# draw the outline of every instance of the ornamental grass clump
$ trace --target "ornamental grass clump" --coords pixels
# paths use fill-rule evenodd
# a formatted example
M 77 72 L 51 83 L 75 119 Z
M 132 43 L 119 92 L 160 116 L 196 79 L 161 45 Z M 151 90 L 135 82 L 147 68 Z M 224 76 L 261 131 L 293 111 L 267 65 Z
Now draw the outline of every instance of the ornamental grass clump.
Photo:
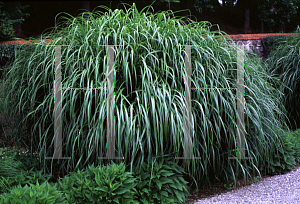
M 296 130 L 300 128 L 300 109 L 299 105 L 300 99 L 300 36 L 300 31 L 298 27 L 297 33 L 299 33 L 297 36 L 289 36 L 276 47 L 273 48 L 269 56 L 265 61 L 268 66 L 267 71 L 278 78 L 284 84 L 276 87 L 285 95 L 281 97 L 283 99 L 283 103 L 288 113 L 290 123 L 290 127 L 292 130 Z
M 244 57 L 245 81 L 245 156 L 254 159 L 231 160 L 227 157 L 236 157 L 236 104 L 237 50 L 237 46 L 228 46 L 232 40 L 226 41 L 222 31 L 210 31 L 211 25 L 207 22 L 192 22 L 187 25 L 182 25 L 181 18 L 171 17 L 168 12 L 154 13 L 143 13 L 144 9 L 138 13 L 134 3 L 130 9 L 110 11 L 98 16 L 91 12 L 87 20 L 82 15 L 75 18 L 71 17 L 60 30 L 38 40 L 42 41 L 29 47 L 26 52 L 19 52 L 12 66 L 6 74 L 6 102 L 12 100 L 11 107 L 15 107 L 21 112 L 21 105 L 31 108 L 20 125 L 30 122 L 30 142 L 27 144 L 32 152 L 38 152 L 44 169 L 52 172 L 55 160 L 46 160 L 45 157 L 53 157 L 54 149 L 54 96 L 53 92 L 55 51 L 54 45 L 69 45 L 61 46 L 62 66 L 62 87 L 74 88 L 70 90 L 62 89 L 62 116 L 63 120 L 62 157 L 71 157 L 70 160 L 61 160 L 55 172 L 68 172 L 83 168 L 92 163 L 96 166 L 108 164 L 109 160 L 101 160 L 97 157 L 105 157 L 107 105 L 107 95 L 104 89 L 75 90 L 75 88 L 92 87 L 106 87 L 107 83 L 106 73 L 108 59 L 106 53 L 108 47 L 103 45 L 122 45 L 114 47 L 115 55 L 115 107 L 115 157 L 123 157 L 128 171 L 132 172 L 134 167 L 141 167 L 143 160 L 151 163 L 153 157 L 173 154 L 172 160 L 180 166 L 184 166 L 185 171 L 190 174 L 196 184 L 203 184 L 203 179 L 208 181 L 216 177 L 228 183 L 242 171 L 244 178 L 252 172 L 270 172 L 270 159 L 278 153 L 275 144 L 280 142 L 274 129 L 282 131 L 285 126 L 285 111 L 277 96 L 280 92 L 265 82 L 269 80 L 276 83 L 275 78 L 268 74 L 257 58 Z M 191 87 L 196 89 L 191 93 L 193 140 L 193 156 L 202 159 L 186 160 L 177 160 L 173 157 L 184 157 L 184 151 L 185 74 L 184 53 L 185 45 L 191 45 L 192 67 Z M 199 89 L 205 87 L 216 87 L 225 89 Z M 51 44 L 45 44 L 44 39 L 52 39 Z M 20 139 L 22 135 L 14 135 Z
M 136 179 L 129 172 L 125 172 L 125 166 L 123 162 L 119 165 L 112 163 L 112 165 L 105 166 L 101 167 L 88 166 L 85 171 L 81 171 L 73 172 L 69 175 L 65 177 L 62 181 L 58 181 L 57 187 L 64 195 L 67 199 L 69 203 L 122 203 L 141 203 L 135 200 L 136 194 L 135 184 Z

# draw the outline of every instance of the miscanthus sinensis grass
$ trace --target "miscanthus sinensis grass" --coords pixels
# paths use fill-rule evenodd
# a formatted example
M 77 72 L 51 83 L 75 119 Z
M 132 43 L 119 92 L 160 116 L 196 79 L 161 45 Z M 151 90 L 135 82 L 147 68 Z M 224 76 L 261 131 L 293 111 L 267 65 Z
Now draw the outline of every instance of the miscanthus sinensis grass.
M 82 16 L 70 17 L 60 29 L 40 38 L 41 42 L 34 45 L 26 45 L 26 51 L 20 51 L 6 76 L 6 102 L 13 101 L 9 107 L 16 107 L 21 113 L 21 106 L 36 107 L 27 113 L 23 122 L 34 115 L 31 127 L 30 146 L 32 152 L 38 151 L 44 168 L 48 171 L 50 161 L 43 158 L 53 156 L 54 146 L 54 99 L 53 95 L 54 67 L 54 46 L 46 46 L 45 39 L 53 39 L 50 45 L 62 45 L 62 87 L 105 87 L 107 65 L 106 46 L 98 45 L 123 45 L 114 47 L 115 53 L 115 141 L 116 157 L 124 157 L 130 171 L 138 168 L 143 160 L 152 161 L 153 157 L 170 154 L 174 157 L 183 157 L 184 119 L 184 72 L 184 45 L 199 45 L 191 47 L 192 59 L 192 88 L 215 87 L 223 88 L 227 90 L 193 90 L 191 98 L 193 127 L 193 156 L 202 158 L 197 160 L 173 160 L 179 164 L 183 164 L 196 183 L 213 176 L 225 181 L 235 178 L 237 172 L 242 172 L 244 176 L 252 172 L 268 171 L 270 167 L 269 158 L 277 154 L 275 143 L 279 143 L 278 136 L 273 130 L 278 127 L 282 132 L 285 125 L 284 110 L 278 97 L 281 93 L 265 81 L 276 79 L 266 73 L 266 67 L 256 58 L 244 57 L 245 79 L 245 141 L 246 157 L 253 157 L 254 159 L 237 161 L 227 159 L 236 155 L 236 94 L 237 48 L 223 38 L 225 32 L 217 31 L 210 31 L 211 25 L 207 22 L 192 22 L 188 25 L 182 25 L 181 18 L 171 17 L 169 12 L 152 13 L 148 10 L 146 14 L 144 9 L 138 12 L 134 4 L 130 9 L 117 10 L 106 12 L 93 12 L 87 20 Z M 72 171 L 77 168 L 82 169 L 89 162 L 93 162 L 97 165 L 104 164 L 110 161 L 96 159 L 105 156 L 107 96 L 105 90 L 62 90 L 63 138 L 63 155 L 72 157 L 60 163 L 60 171 Z M 133 118 L 129 113 L 133 108 Z M 21 139 L 21 134 L 14 137 Z

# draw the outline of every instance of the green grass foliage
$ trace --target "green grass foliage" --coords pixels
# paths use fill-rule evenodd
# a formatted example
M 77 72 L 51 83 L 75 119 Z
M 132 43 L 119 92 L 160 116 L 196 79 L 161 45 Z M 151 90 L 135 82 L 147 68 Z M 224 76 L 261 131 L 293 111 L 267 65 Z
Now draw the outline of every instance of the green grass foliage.
M 192 90 L 192 108 L 193 156 L 201 159 L 173 161 L 193 177 L 196 185 L 216 177 L 228 183 L 240 173 L 244 176 L 262 172 L 271 172 L 275 164 L 267 161 L 284 157 L 278 151 L 283 148 L 280 137 L 286 130 L 285 118 L 287 113 L 280 100 L 282 93 L 267 82 L 276 84 L 281 82 L 267 71 L 267 66 L 259 62 L 260 59 L 244 57 L 245 79 L 245 156 L 253 159 L 231 160 L 227 158 L 236 156 L 237 97 L 236 92 L 237 55 L 238 47 L 229 45 L 231 40 L 226 40 L 222 31 L 210 31 L 211 25 L 207 22 L 192 22 L 183 26 L 181 19 L 171 18 L 168 12 L 154 13 L 142 11 L 138 12 L 134 3 L 129 10 L 125 8 L 112 11 L 105 7 L 109 12 L 89 13 L 90 17 L 86 19 L 82 16 L 70 17 L 61 28 L 46 36 L 41 37 L 40 42 L 32 46 L 25 45 L 28 49 L 19 52 L 11 66 L 5 73 L 5 102 L 9 110 L 14 109 L 24 116 L 19 127 L 29 125 L 30 131 L 26 141 L 24 135 L 16 134 L 12 137 L 17 141 L 23 141 L 29 147 L 31 153 L 38 153 L 41 168 L 47 172 L 53 172 L 54 160 L 46 160 L 45 157 L 52 157 L 54 152 L 54 101 L 53 92 L 55 52 L 53 45 L 62 45 L 62 87 L 105 87 L 107 82 L 106 76 L 107 66 L 106 46 L 99 45 L 123 45 L 114 47 L 115 53 L 115 121 L 116 157 L 123 157 L 127 172 L 133 172 L 133 167 L 142 168 L 144 161 L 153 166 L 152 159 L 157 156 L 162 156 L 172 153 L 182 158 L 185 147 L 183 141 L 184 135 L 185 89 L 184 78 L 185 72 L 184 57 L 185 45 L 191 45 L 192 63 L 191 88 L 216 87 L 225 89 Z M 60 163 L 58 171 L 63 175 L 81 169 L 94 162 L 96 167 L 107 164 L 109 160 L 99 160 L 105 155 L 107 98 L 106 90 L 101 89 L 95 90 L 62 90 L 63 145 L 63 155 L 71 158 Z M 49 47 L 44 43 L 44 39 L 53 39 Z M 293 162 L 281 159 L 282 163 L 293 164 Z M 22 111 L 24 106 L 31 108 L 26 112 Z M 132 107 L 133 117 L 129 114 Z M 146 188 L 155 188 L 149 184 Z M 77 181 L 84 182 L 83 177 Z M 173 180 L 177 183 L 183 180 Z

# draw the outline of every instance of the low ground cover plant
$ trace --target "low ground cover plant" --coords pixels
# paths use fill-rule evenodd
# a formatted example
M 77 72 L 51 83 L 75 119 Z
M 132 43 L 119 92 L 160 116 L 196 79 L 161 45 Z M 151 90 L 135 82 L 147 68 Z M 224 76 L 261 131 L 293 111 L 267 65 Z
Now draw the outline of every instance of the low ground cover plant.
M 111 165 L 100 167 L 89 166 L 85 171 L 80 171 L 74 172 L 69 176 L 64 177 L 63 181 L 58 181 L 58 187 L 64 194 L 66 196 L 69 203 L 136 203 L 140 203 L 134 199 L 136 192 L 135 185 L 136 187 L 135 180 L 136 180 L 129 172 L 125 172 L 125 168 L 124 164 L 117 165 L 113 163 Z
M 156 161 L 153 166 L 143 163 L 142 168 L 138 170 L 133 174 L 130 172 L 125 172 L 125 166 L 123 162 L 119 165 L 112 162 L 112 165 L 95 167 L 91 165 L 84 171 L 73 172 L 56 183 L 48 182 L 50 175 L 42 175 L 41 171 L 33 173 L 32 169 L 28 172 L 20 172 L 20 175 L 12 177 L 9 176 L 1 177 L 0 183 L 7 183 L 6 187 L 7 191 L 1 191 L 0 198 L 1 203 L 9 203 L 13 202 L 18 203 L 107 203 L 184 203 L 190 194 L 187 190 L 187 183 L 183 178 L 183 169 L 173 162 L 169 158 L 158 162 Z
M 156 161 L 152 163 L 143 163 L 142 167 L 138 170 L 134 171 L 137 179 L 137 183 L 138 201 L 144 203 L 185 203 L 187 197 L 191 195 L 187 189 L 187 181 L 183 179 L 184 170 L 180 167 L 170 158 L 165 158 L 164 161 Z M 154 158 L 155 160 L 158 158 Z
M 53 186 L 45 182 L 41 185 L 37 182 L 36 185 L 32 184 L 29 185 L 31 186 L 25 185 L 24 187 L 18 186 L 11 189 L 10 193 L 5 193 L 4 195 L 0 195 L 0 199 L 1 203 L 6 204 L 18 203 L 19 204 L 27 204 L 31 203 L 40 204 L 57 204 L 55 203 L 62 204 L 66 204 L 68 203 L 65 198 L 60 191 L 57 191 L 55 186 Z
M 81 16 L 68 19 L 65 28 L 46 37 L 54 40 L 51 45 L 70 45 L 62 48 L 62 79 L 63 87 L 105 87 L 107 66 L 106 47 L 101 45 L 124 45 L 115 47 L 115 67 L 116 71 L 115 92 L 115 116 L 116 156 L 124 156 L 125 172 L 139 172 L 142 176 L 138 178 L 157 176 L 154 180 L 173 174 L 166 166 L 153 161 L 154 156 L 174 153 L 178 157 L 183 157 L 184 147 L 183 139 L 184 131 L 183 127 L 185 106 L 184 101 L 184 47 L 179 45 L 192 45 L 192 87 L 222 87 L 227 90 L 198 90 L 192 92 L 193 146 L 193 155 L 202 159 L 186 161 L 173 160 L 173 163 L 183 168 L 195 186 L 217 178 L 227 183 L 235 181 L 236 174 L 243 173 L 244 177 L 273 171 L 284 172 L 286 167 L 294 167 L 293 157 L 297 151 L 291 152 L 287 160 L 284 147 L 291 148 L 291 144 L 280 136 L 285 135 L 286 127 L 285 119 L 286 111 L 279 98 L 282 92 L 265 82 L 280 83 L 273 75 L 267 72 L 267 66 L 259 62 L 259 59 L 245 57 L 245 121 L 246 135 L 245 139 L 246 157 L 253 157 L 253 160 L 231 161 L 228 157 L 236 156 L 236 96 L 234 88 L 236 84 L 237 48 L 221 37 L 224 33 L 220 31 L 210 31 L 211 26 L 206 22 L 192 22 L 184 27 L 179 20 L 164 13 L 153 14 L 138 12 L 134 4 L 131 8 L 125 11 L 117 9 L 100 16 L 90 15 L 88 21 Z M 9 111 L 14 110 L 25 116 L 20 123 L 20 129 L 29 124 L 28 142 L 23 135 L 14 134 L 12 140 L 25 143 L 30 149 L 30 154 L 38 153 L 40 170 L 50 173 L 54 172 L 54 160 L 48 160 L 44 158 L 53 156 L 54 147 L 53 88 L 54 74 L 53 70 L 54 48 L 41 42 L 19 52 L 11 66 L 5 71 L 5 102 Z M 66 177 L 68 173 L 84 169 L 94 161 L 95 166 L 107 166 L 108 161 L 96 158 L 105 154 L 106 132 L 106 108 L 107 104 L 105 90 L 100 89 L 81 92 L 77 90 L 63 91 L 63 155 L 69 155 L 71 159 L 60 163 L 57 169 L 61 177 Z M 171 179 L 173 184 L 161 180 L 161 185 L 152 183 L 138 184 L 140 200 L 147 198 L 149 202 L 161 201 L 170 195 L 170 201 L 181 201 L 186 195 L 183 179 Z M 67 179 L 65 189 L 73 186 L 77 192 L 83 190 L 80 186 L 84 179 L 81 174 L 91 175 L 90 184 L 96 185 L 92 178 L 93 172 L 87 173 L 78 172 L 77 177 Z M 68 190 L 61 189 L 66 198 L 72 200 L 81 193 L 67 195 Z M 91 194 L 79 196 L 81 200 L 93 199 Z M 27 111 L 22 110 L 23 106 L 30 107 Z M 149 173 L 151 165 L 157 167 Z M 133 118 L 128 112 L 133 109 Z M 107 191 L 106 198 L 113 194 Z M 111 166 L 108 171 L 115 172 Z M 127 197 L 121 196 L 119 202 Z M 128 179 L 125 173 L 121 177 Z M 149 165 L 144 168 L 144 161 Z M 295 142 L 293 149 L 298 147 Z M 165 189 L 158 192 L 157 188 Z M 279 159 L 282 165 L 277 165 Z
M 25 185 L 36 184 L 36 182 L 42 183 L 49 180 L 51 176 L 50 174 L 46 174 L 41 170 L 39 168 L 36 161 L 29 163 L 30 158 L 25 154 L 22 148 L 13 147 L 15 148 L 5 148 L 5 151 L 0 153 L 0 187 L 1 185 L 0 193 L 8 193 L 11 189 L 11 188 L 19 185 L 23 188 Z

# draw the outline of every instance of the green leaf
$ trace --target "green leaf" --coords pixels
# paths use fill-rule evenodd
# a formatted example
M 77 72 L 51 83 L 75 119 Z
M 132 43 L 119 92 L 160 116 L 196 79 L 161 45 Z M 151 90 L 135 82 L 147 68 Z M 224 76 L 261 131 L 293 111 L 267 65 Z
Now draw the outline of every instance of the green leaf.
M 157 181 L 156 184 L 159 188 L 160 191 L 163 184 L 159 181 Z
M 115 190 L 115 193 L 118 194 L 122 194 L 128 191 L 129 190 L 125 188 L 122 188 Z
M 103 191 L 104 192 L 108 192 L 108 187 L 104 186 L 102 187 L 96 187 L 95 190 Z
M 163 194 L 164 197 L 168 197 L 168 193 L 165 191 L 162 191 L 160 192 L 162 196 Z
M 175 174 L 172 172 L 167 171 L 163 169 L 161 169 L 158 174 L 160 174 L 165 177 L 171 176 Z

